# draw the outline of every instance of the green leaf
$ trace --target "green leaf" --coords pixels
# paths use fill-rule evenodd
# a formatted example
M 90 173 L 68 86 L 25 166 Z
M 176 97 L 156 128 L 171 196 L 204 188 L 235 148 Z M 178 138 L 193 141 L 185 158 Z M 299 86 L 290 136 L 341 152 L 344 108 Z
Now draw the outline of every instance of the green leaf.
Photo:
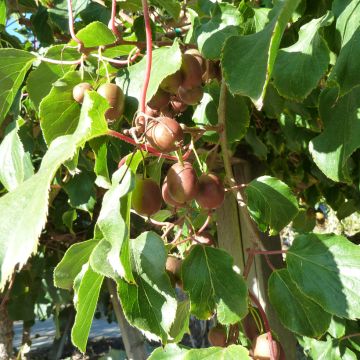
M 268 176 L 262 176 L 250 182 L 246 188 L 245 191 L 247 199 L 247 206 L 250 214 L 259 227 L 260 230 L 265 232 L 268 228 L 271 235 L 275 235 L 294 219 L 298 212 L 298 204 L 296 198 L 292 193 L 289 187 L 284 183 L 278 179 Z
M 232 360 L 250 360 L 249 351 L 244 347 L 240 345 L 231 345 L 225 348 L 216 347 L 212 347 L 204 349 L 193 349 L 187 350 L 184 348 L 174 344 L 169 344 L 163 348 L 159 348 L 155 349 L 149 358 L 149 360 L 169 360 L 167 359 L 176 360 L 217 360 L 221 359 Z
M 182 56 L 178 42 L 176 42 L 170 47 L 162 47 L 159 49 L 153 51 L 152 69 L 149 86 L 147 93 L 147 101 L 151 99 L 156 92 L 161 82 L 168 76 L 180 69 L 182 61 Z M 128 98 L 126 99 L 127 103 L 130 102 L 130 107 L 136 111 L 140 92 L 141 93 L 145 76 L 146 62 L 145 58 L 138 63 L 120 71 L 119 76 L 116 80 L 116 83 L 123 89 Z M 163 62 L 165 58 L 167 62 Z
M 199 26 L 195 28 L 195 35 L 199 49 L 206 58 L 211 59 L 220 59 L 221 51 L 227 38 L 231 36 L 238 35 L 240 34 L 240 29 L 241 17 L 240 13 L 235 6 L 225 3 L 216 3 L 216 4 L 211 17 L 208 22 L 202 23 Z
M 5 25 L 6 23 L 7 18 L 6 1 L 4 0 L 0 0 L 0 25 Z
M 179 342 L 182 340 L 185 333 L 189 333 L 190 309 L 190 304 L 189 300 L 186 299 L 186 300 L 179 302 L 177 308 L 175 320 L 170 330 L 170 335 L 173 339 L 174 344 L 175 343 Z
M 318 304 L 306 296 L 298 289 L 296 285 L 291 279 L 287 269 L 274 271 L 270 276 L 268 285 L 269 297 L 272 305 L 276 311 L 280 320 L 285 327 L 294 332 L 303 336 L 318 337 L 325 333 L 329 326 L 331 319 L 331 315 L 323 310 Z
M 222 57 L 223 75 L 231 93 L 249 96 L 258 108 L 262 107 L 267 85 L 273 70 L 274 63 L 276 58 L 282 35 L 289 20 L 293 12 L 297 6 L 300 0 L 279 0 L 270 15 L 274 17 L 263 30 L 255 34 L 231 37 L 227 40 L 223 49 Z
M 344 336 L 346 331 L 346 321 L 343 319 L 333 316 L 331 320 L 330 325 L 328 329 L 328 333 L 333 337 L 336 338 L 340 338 Z
M 89 240 L 74 244 L 67 250 L 64 256 L 60 262 L 56 267 L 54 271 L 54 282 L 55 286 L 65 289 L 70 290 L 73 286 L 74 280 L 77 275 L 81 272 L 82 266 L 88 262 L 91 254 L 94 248 L 98 244 L 98 240 Z
M 102 205 L 95 230 L 96 238 L 101 238 L 101 240 L 94 250 L 90 258 L 91 267 L 100 274 L 112 278 L 116 281 L 122 278 L 132 282 L 134 281 L 131 269 L 128 232 L 125 222 L 120 212 L 120 199 L 130 192 L 134 186 L 134 174 L 123 165 L 118 171 L 113 174 L 111 188 L 104 194 Z
M 51 182 L 58 168 L 67 160 L 72 158 L 76 152 L 78 147 L 83 146 L 85 142 L 94 137 L 104 135 L 108 129 L 104 114 L 108 106 L 106 100 L 96 93 L 93 92 L 86 94 L 78 127 L 73 135 L 60 137 L 52 143 L 44 157 L 38 172 L 20 185 L 12 192 L 0 197 L 0 211 L 1 215 L 0 222 L 0 255 L 1 275 L 0 288 L 3 288 L 7 280 L 11 275 L 16 265 L 23 266 L 32 253 L 36 252 L 38 239 L 45 223 L 48 210 L 49 190 Z
M 348 163 L 351 155 L 360 147 L 359 139 L 360 137 L 360 114 L 359 110 L 360 106 L 360 88 L 358 87 L 339 99 L 337 89 L 325 89 L 320 96 L 320 102 L 319 109 L 321 118 L 324 124 L 324 131 L 310 142 L 309 148 L 315 163 L 326 176 L 334 181 L 351 181 L 349 165 Z
M 296 232 L 301 233 L 311 232 L 314 228 L 316 224 L 316 219 L 314 215 L 315 214 L 308 214 L 308 211 L 305 209 L 300 209 L 298 214 L 294 219 L 292 225 L 293 228 Z
M 39 110 L 41 121 L 40 123 L 46 143 L 49 144 L 58 137 L 64 135 L 72 134 L 76 129 L 78 124 L 81 107 L 73 98 L 72 92 L 74 86 L 82 81 L 81 74 L 75 71 L 73 72 L 68 72 L 65 76 L 54 83 L 50 93 L 41 101 Z
M 78 288 L 75 293 L 76 303 L 76 315 L 74 324 L 72 329 L 71 336 L 72 343 L 80 349 L 82 353 L 85 353 L 87 341 L 89 334 L 95 311 L 101 287 L 104 277 L 94 272 L 87 264 L 86 267 L 87 267 L 86 271 L 82 277 Z
M 29 154 L 24 151 L 23 145 L 18 135 L 18 125 L 16 124 L 14 128 L 5 136 L 0 145 L 0 163 L 2 164 L 0 168 L 0 181 L 8 191 L 12 191 L 24 181 L 33 175 L 34 171 L 30 156 Z
M 329 11 L 326 15 L 318 19 L 314 19 L 300 28 L 298 41 L 289 47 L 279 50 L 274 67 L 273 76 L 275 86 L 281 95 L 298 101 L 306 98 L 317 85 L 319 81 L 326 71 L 330 60 L 330 52 L 325 41 L 318 31 L 322 26 L 327 26 L 333 21 L 333 17 Z
M 130 323 L 142 330 L 149 339 L 160 339 L 164 343 L 172 339 L 170 333 L 176 317 L 177 307 L 176 297 L 168 276 L 165 271 L 165 265 L 167 254 L 163 241 L 156 233 L 150 232 L 146 232 L 130 242 L 131 248 L 132 262 L 133 272 L 136 284 L 130 284 L 123 280 L 118 280 L 118 290 L 125 316 Z
M 153 4 L 154 3 L 168 12 L 170 16 L 176 19 L 178 18 L 180 13 L 181 7 L 180 3 L 176 0 L 152 0 Z
M 326 311 L 339 317 L 353 319 L 360 318 L 360 312 L 358 296 L 360 292 L 360 247 L 350 242 L 344 237 L 331 234 L 307 234 L 296 237 L 292 246 L 288 251 L 286 260 L 291 277 L 302 292 L 323 307 Z
M 94 152 L 95 158 L 94 171 L 97 176 L 95 182 L 97 186 L 107 189 L 109 189 L 111 185 L 108 168 L 107 159 L 107 153 L 108 155 L 107 146 L 107 140 L 102 138 L 98 138 L 100 139 L 95 139 L 90 142 L 91 147 Z
M 41 62 L 37 68 L 29 74 L 27 81 L 27 89 L 30 99 L 32 100 L 36 107 L 39 107 L 41 101 L 50 91 L 54 82 L 65 75 L 69 71 L 74 68 L 74 65 L 61 65 L 45 62 Z M 79 52 L 75 49 L 67 48 L 63 45 L 54 45 L 56 46 L 50 47 L 46 53 L 46 57 L 57 60 L 75 60 L 79 59 Z
M 233 270 L 233 260 L 231 256 L 223 250 L 205 246 L 196 245 L 185 259 L 182 266 L 182 277 L 184 289 L 189 295 L 191 303 L 191 312 L 200 319 L 208 319 L 216 310 L 218 321 L 223 324 L 233 324 L 241 320 L 247 313 L 247 286 L 242 276 Z
M 12 49 L 0 49 L 0 80 L 1 78 L 0 87 L 0 126 L 8 112 L 23 81 L 27 72 L 36 58 L 34 55 L 28 52 L 16 49 Z

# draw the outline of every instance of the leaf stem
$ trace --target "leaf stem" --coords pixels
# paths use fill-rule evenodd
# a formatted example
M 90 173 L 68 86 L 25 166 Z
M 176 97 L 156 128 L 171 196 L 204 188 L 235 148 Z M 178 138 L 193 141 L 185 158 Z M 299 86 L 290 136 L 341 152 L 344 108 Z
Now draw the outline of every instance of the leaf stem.
M 72 0 L 67 0 L 68 11 L 68 15 L 69 21 L 68 20 L 70 34 L 72 38 L 79 46 L 79 50 L 81 53 L 84 49 L 84 43 L 75 35 L 74 26 L 74 19 L 72 7 Z

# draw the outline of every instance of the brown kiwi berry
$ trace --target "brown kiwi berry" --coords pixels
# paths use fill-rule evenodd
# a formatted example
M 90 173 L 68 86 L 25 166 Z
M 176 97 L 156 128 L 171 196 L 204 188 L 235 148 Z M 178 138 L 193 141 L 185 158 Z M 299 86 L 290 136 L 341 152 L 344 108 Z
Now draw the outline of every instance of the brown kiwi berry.
M 98 88 L 97 92 L 107 100 L 110 106 L 110 107 L 105 113 L 105 117 L 110 120 L 116 120 L 120 118 L 124 111 L 125 99 L 124 94 L 121 88 L 115 84 L 111 83 L 107 83 L 102 85 Z
M 183 140 L 183 133 L 182 129 L 177 121 L 171 118 L 165 117 L 161 117 L 154 120 L 150 120 L 145 136 L 150 145 L 161 152 L 167 153 L 168 152 L 175 151 Z
M 224 200 L 225 192 L 224 187 L 220 179 L 216 175 L 212 174 L 202 174 L 199 179 L 199 189 L 195 199 L 200 206 L 205 209 L 214 209 L 219 208 L 222 204 Z
M 188 162 L 184 162 L 183 165 L 179 163 L 174 164 L 169 170 L 167 174 L 167 180 L 168 190 L 170 195 L 173 200 L 179 203 L 185 203 L 194 199 L 197 194 L 198 190 L 198 180 L 194 169 L 192 165 Z
M 168 103 L 167 105 L 161 108 L 160 111 L 162 117 L 166 117 L 173 118 L 174 114 L 173 110 L 172 112 L 172 107 L 171 109 Z
M 189 105 L 197 105 L 201 100 L 203 96 L 204 92 L 202 88 L 203 87 L 195 87 L 191 89 L 186 89 L 182 87 L 179 87 L 178 91 L 178 95 L 181 101 L 186 104 Z
M 173 200 L 170 194 L 169 194 L 167 182 L 167 178 L 165 177 L 162 187 L 162 196 L 165 203 L 173 207 L 179 208 L 184 206 L 184 204 L 176 202 L 174 199 Z
M 184 54 L 183 57 L 182 65 L 181 69 L 183 74 L 183 80 L 181 86 L 186 89 L 191 89 L 195 87 L 198 87 L 202 85 L 202 70 L 200 65 L 197 59 L 192 55 L 188 54 Z
M 155 94 L 148 103 L 148 106 L 153 109 L 155 110 L 159 110 L 168 104 L 170 100 L 170 94 L 159 88 Z
M 206 70 L 206 61 L 203 57 L 198 49 L 191 48 L 191 49 L 186 50 L 185 53 L 186 54 L 192 55 L 198 62 L 202 71 L 202 75 Z
M 178 90 L 179 86 L 181 86 L 183 79 L 181 71 L 180 70 L 165 78 L 160 85 L 160 88 L 166 92 L 170 93 L 171 94 L 176 94 Z
M 170 105 L 173 110 L 176 114 L 182 113 L 187 109 L 188 105 L 186 104 L 177 97 L 176 97 L 170 101 Z
M 85 92 L 86 91 L 88 91 L 93 90 L 92 86 L 88 83 L 86 82 L 82 82 L 84 83 L 80 83 L 73 87 L 73 97 L 75 101 L 81 104 L 82 104 L 84 98 Z
M 214 327 L 211 328 L 208 333 L 208 339 L 211 345 L 213 346 L 222 347 L 226 347 L 227 343 L 227 337 L 226 328 L 219 324 Z
M 162 204 L 162 200 L 161 191 L 159 186 L 154 180 L 150 179 L 143 179 L 138 177 L 135 183 L 135 187 L 132 193 L 132 208 L 139 214 L 145 216 L 150 216 L 154 214 L 160 210 Z
M 253 358 L 256 360 L 270 360 L 271 358 L 270 348 L 269 343 L 267 336 L 269 334 L 265 333 L 258 336 L 254 339 L 252 347 L 253 353 Z M 279 344 L 274 340 L 272 341 L 273 345 L 274 353 L 275 360 L 279 360 L 280 356 L 280 349 Z

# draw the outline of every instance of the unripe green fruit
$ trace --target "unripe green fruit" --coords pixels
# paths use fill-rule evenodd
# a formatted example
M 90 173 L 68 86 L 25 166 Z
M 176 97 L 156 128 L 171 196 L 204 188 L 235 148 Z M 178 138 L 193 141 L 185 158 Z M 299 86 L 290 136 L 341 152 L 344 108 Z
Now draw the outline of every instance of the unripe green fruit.
M 132 208 L 139 214 L 145 216 L 150 216 L 154 214 L 160 210 L 162 204 L 162 200 L 160 188 L 156 182 L 151 179 L 143 179 L 139 177 L 136 180 L 135 187 L 132 193 Z
M 115 84 L 107 83 L 102 85 L 98 88 L 97 92 L 108 101 L 110 107 L 105 113 L 106 119 L 111 120 L 116 120 L 121 117 L 124 111 L 125 99 L 124 94 L 121 88 Z
M 212 174 L 202 174 L 199 179 L 199 190 L 195 198 L 197 202 L 202 208 L 207 209 L 215 209 L 221 206 L 224 200 L 225 192 L 223 185 L 220 179 L 216 175 Z
M 145 136 L 147 140 L 153 147 L 161 152 L 167 153 L 168 152 L 175 151 L 180 145 L 183 140 L 183 133 L 182 129 L 177 121 L 171 118 L 166 117 L 162 117 L 155 120 L 151 120 L 148 125 Z
M 181 71 L 180 70 L 165 78 L 160 85 L 160 88 L 166 92 L 170 93 L 171 94 L 177 94 L 178 89 L 179 87 L 182 83 L 183 79 Z
M 202 88 L 203 87 L 197 87 L 190 89 L 186 89 L 182 87 L 179 87 L 178 91 L 178 95 L 181 101 L 186 104 L 189 105 L 197 105 L 201 100 L 203 96 L 204 92 Z
M 76 85 L 73 89 L 73 97 L 75 101 L 81 104 L 82 104 L 84 98 L 85 92 L 86 91 L 90 91 L 93 89 L 91 85 L 89 83 L 85 82 L 84 82 Z
M 159 110 L 165 106 L 167 106 L 170 100 L 170 94 L 159 88 L 158 90 L 148 103 L 148 106 L 153 109 L 155 110 Z
M 167 174 L 167 183 L 170 196 L 175 201 L 179 203 L 185 203 L 194 199 L 198 191 L 198 180 L 195 172 L 192 166 L 189 162 L 184 162 L 184 164 L 178 163 L 174 164 L 169 170 Z
M 165 203 L 173 207 L 179 208 L 184 206 L 184 204 L 176 202 L 174 199 L 173 200 L 170 194 L 169 194 L 167 182 L 167 178 L 165 178 L 163 183 L 162 190 L 162 197 Z
M 226 347 L 227 337 L 226 328 L 219 324 L 209 330 L 208 335 L 208 339 L 211 345 L 213 346 L 222 347 Z
M 183 81 L 181 85 L 183 88 L 188 89 L 192 89 L 192 88 L 201 86 L 202 82 L 202 70 L 200 65 L 197 59 L 192 55 L 188 54 L 184 54 L 183 56 L 183 60 L 181 69 L 183 74 Z
M 267 333 L 265 333 L 258 336 L 254 339 L 252 348 L 253 350 L 253 356 L 254 360 L 271 360 L 270 345 L 267 337 Z M 278 343 L 274 340 L 272 341 L 274 352 L 274 354 L 275 360 L 279 360 L 280 356 L 280 348 Z

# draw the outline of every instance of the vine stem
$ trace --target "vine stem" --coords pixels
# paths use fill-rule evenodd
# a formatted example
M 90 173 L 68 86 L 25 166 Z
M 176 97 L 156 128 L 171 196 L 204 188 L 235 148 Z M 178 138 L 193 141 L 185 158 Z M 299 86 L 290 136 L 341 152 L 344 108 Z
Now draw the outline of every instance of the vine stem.
M 146 107 L 146 96 L 149 84 L 151 72 L 152 62 L 152 34 L 151 29 L 149 12 L 147 0 L 142 0 L 142 4 L 145 24 L 146 38 L 146 48 L 147 52 L 146 57 L 146 69 L 144 83 L 141 94 L 139 107 L 140 112 L 145 113 Z
M 267 336 L 270 352 L 270 354 L 271 360 L 275 360 L 273 344 L 273 340 L 270 326 L 269 321 L 265 312 L 260 302 L 254 294 L 250 291 L 249 290 L 249 295 L 252 302 L 256 305 L 258 309 L 264 324 L 265 330 L 267 332 Z
M 112 0 L 111 14 L 110 25 L 112 31 L 119 40 L 121 37 L 121 35 L 117 28 L 115 23 L 116 13 L 116 0 Z
M 360 333 L 354 333 L 352 334 L 346 335 L 340 338 L 339 341 L 341 341 L 349 339 L 355 337 L 360 337 Z
M 84 43 L 75 35 L 74 26 L 74 19 L 72 7 L 72 0 L 67 0 L 68 12 L 69 24 L 69 28 L 70 34 L 72 38 L 79 46 L 79 50 L 82 51 L 84 47 Z
M 246 250 L 250 253 L 253 253 L 255 255 L 272 255 L 285 254 L 289 251 L 287 250 L 262 250 L 252 249 L 248 249 Z

